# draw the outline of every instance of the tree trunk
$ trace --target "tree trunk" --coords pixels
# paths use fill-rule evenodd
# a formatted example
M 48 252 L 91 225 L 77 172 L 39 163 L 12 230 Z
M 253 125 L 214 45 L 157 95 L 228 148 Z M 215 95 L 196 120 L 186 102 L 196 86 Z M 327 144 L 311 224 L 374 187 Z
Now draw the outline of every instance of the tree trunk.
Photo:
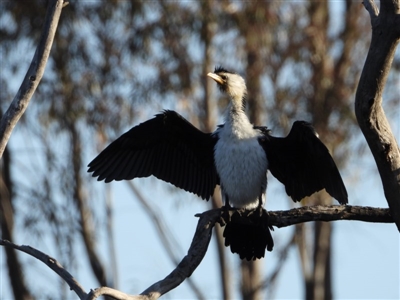
M 370 47 L 356 93 L 355 109 L 357 120 L 372 153 L 378 168 L 384 189 L 385 196 L 398 229 L 400 232 L 400 152 L 398 144 L 392 132 L 382 107 L 383 96 L 383 92 L 390 70 L 397 46 L 400 40 L 400 1 L 381 1 L 381 13 L 372 1 L 364 1 L 364 4 L 369 12 L 371 17 L 372 31 L 372 38 Z
M 5 149 L 3 155 L 3 159 L 0 163 L 0 212 L 1 234 L 1 238 L 12 242 L 14 240 L 13 236 L 14 216 L 14 211 L 12 205 L 13 188 L 12 186 L 10 170 L 11 162 L 11 156 L 7 147 Z M 15 299 L 19 299 L 24 300 L 33 299 L 31 294 L 26 286 L 23 274 L 23 267 L 19 260 L 15 249 L 9 247 L 5 247 L 6 258 L 6 262 L 8 270 L 8 274 L 13 293 Z

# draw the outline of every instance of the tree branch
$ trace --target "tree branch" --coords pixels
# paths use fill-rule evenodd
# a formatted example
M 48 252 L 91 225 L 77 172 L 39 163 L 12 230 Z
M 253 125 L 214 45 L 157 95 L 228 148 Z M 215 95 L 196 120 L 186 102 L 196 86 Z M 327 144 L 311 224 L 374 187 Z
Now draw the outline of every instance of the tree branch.
M 136 197 L 151 220 L 162 243 L 165 249 L 173 264 L 175 265 L 179 263 L 179 258 L 174 250 L 179 243 L 175 238 L 171 231 L 168 227 L 160 214 L 156 210 L 153 206 L 149 204 L 137 187 L 134 185 L 133 181 L 126 181 L 129 187 Z M 197 299 L 205 299 L 205 298 L 200 289 L 193 280 L 188 279 L 188 283 L 190 287 L 193 291 Z M 175 247 L 172 246 L 175 245 Z
M 11 135 L 13 129 L 25 111 L 44 73 L 45 68 L 54 38 L 64 2 L 63 0 L 52 0 L 49 3 L 40 40 L 30 66 L 20 87 L 10 106 L 1 119 L 0 126 L 0 159 L 2 156 L 5 148 Z
M 328 206 L 318 205 L 316 206 L 307 206 L 296 208 L 286 211 L 279 211 L 269 212 L 269 225 L 275 226 L 279 228 L 301 223 L 313 221 L 324 221 L 326 222 L 331 221 L 346 220 L 370 222 L 381 223 L 394 223 L 393 219 L 388 209 L 345 205 L 347 206 L 332 205 Z
M 355 111 L 358 122 L 376 162 L 383 185 L 385 196 L 391 210 L 391 213 L 399 231 L 400 231 L 400 150 L 389 124 L 382 107 L 382 98 L 383 92 L 390 70 L 397 46 L 400 40 L 400 13 L 399 0 L 390 0 L 381 1 L 381 9 L 380 13 L 372 0 L 364 1 L 365 8 L 370 12 L 372 28 L 372 38 L 370 47 L 357 89 L 355 103 Z
M 372 0 L 366 0 L 362 2 L 367 11 L 369 12 L 371 20 L 371 25 L 373 26 L 377 25 L 376 23 L 378 19 L 379 11 L 379 10 L 374 1 Z
M 200 217 L 193 240 L 187 254 L 178 265 L 176 269 L 171 272 L 167 277 L 151 286 L 140 294 L 147 296 L 147 299 L 156 299 L 181 284 L 185 279 L 191 275 L 201 262 L 207 251 L 212 234 L 212 230 L 215 224 L 219 221 L 221 214 L 221 209 L 213 209 L 215 210 L 210 210 L 198 215 Z
M 187 254 L 178 265 L 168 276 L 152 285 L 139 295 L 129 295 L 107 287 L 103 287 L 93 290 L 88 295 L 76 280 L 53 258 L 29 246 L 19 246 L 5 240 L 0 240 L 0 245 L 11 247 L 29 254 L 43 262 L 59 275 L 81 299 L 90 300 L 96 299 L 101 296 L 110 296 L 116 299 L 133 300 L 154 300 L 178 286 L 187 278 L 191 275 L 201 262 L 207 251 L 212 234 L 212 230 L 216 223 L 225 224 L 226 220 L 221 219 L 226 215 L 226 210 L 222 209 L 214 209 L 195 215 L 200 218 L 190 247 Z M 312 221 L 322 221 L 355 220 L 367 222 L 393 223 L 393 219 L 390 214 L 389 209 L 354 206 L 325 206 L 319 205 L 317 206 L 296 208 L 286 211 L 274 211 L 269 212 L 269 225 L 280 227 L 285 227 L 290 225 Z M 233 210 L 228 213 L 233 213 Z
M 0 239 L 0 245 L 13 248 L 20 251 L 24 252 L 36 258 L 41 261 L 60 276 L 69 286 L 71 290 L 75 291 L 75 292 L 81 300 L 86 296 L 86 293 L 79 283 L 75 279 L 69 272 L 65 270 L 61 264 L 55 259 L 44 253 L 36 249 L 26 245 L 17 245 L 6 240 Z

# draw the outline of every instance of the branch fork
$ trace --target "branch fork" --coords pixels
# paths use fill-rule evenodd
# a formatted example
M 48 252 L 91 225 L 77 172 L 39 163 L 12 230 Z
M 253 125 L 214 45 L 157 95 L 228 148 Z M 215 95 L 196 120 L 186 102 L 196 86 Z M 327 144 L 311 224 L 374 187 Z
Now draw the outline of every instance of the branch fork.
M 79 283 L 57 260 L 42 252 L 29 246 L 22 245 L 20 246 L 5 240 L 0 240 L 0 245 L 13 248 L 28 254 L 43 262 L 63 279 L 78 296 L 81 300 L 94 300 L 101 296 L 110 296 L 120 300 L 152 300 L 157 299 L 179 285 L 194 272 L 206 254 L 212 234 L 212 230 L 216 223 L 222 226 L 226 225 L 234 214 L 238 212 L 242 214 L 250 213 L 249 211 L 237 210 L 227 210 L 223 208 L 206 211 L 195 216 L 199 218 L 193 239 L 187 254 L 173 271 L 163 279 L 153 284 L 139 295 L 129 295 L 108 287 L 102 287 L 94 289 L 87 293 Z M 368 222 L 393 223 L 393 219 L 388 209 L 356 206 L 337 206 L 339 205 L 325 206 L 320 205 L 316 206 L 295 208 L 287 211 L 272 211 L 268 212 L 268 226 L 283 227 L 305 222 L 317 221 L 356 220 Z

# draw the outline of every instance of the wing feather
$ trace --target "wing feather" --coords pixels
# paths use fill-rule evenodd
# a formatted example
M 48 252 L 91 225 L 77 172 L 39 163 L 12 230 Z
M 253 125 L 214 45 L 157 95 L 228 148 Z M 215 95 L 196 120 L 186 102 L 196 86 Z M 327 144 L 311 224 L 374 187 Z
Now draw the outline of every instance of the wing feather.
M 219 180 L 215 169 L 213 153 L 217 138 L 211 134 L 203 133 L 174 111 L 164 111 L 153 118 L 133 128 L 119 137 L 101 152 L 88 166 L 88 172 L 93 172 L 92 176 L 107 182 L 114 180 L 127 180 L 139 177 L 146 177 L 153 175 L 160 179 L 171 183 L 180 188 L 198 195 L 205 199 L 209 198 Z
M 266 153 L 269 165 L 269 169 L 274 177 L 284 184 L 287 194 L 295 201 L 300 201 L 305 197 L 325 188 L 328 193 L 342 204 L 348 203 L 348 197 L 347 192 L 340 174 L 334 161 L 325 145 L 320 140 L 317 136 L 314 129 L 309 123 L 302 121 L 296 121 L 287 137 L 283 138 L 279 138 L 271 136 L 266 128 L 255 127 L 265 134 L 259 141 Z
M 133 173 L 134 169 L 135 161 L 134 159 L 135 153 L 129 152 L 127 152 L 126 155 L 121 163 L 121 165 L 125 165 L 125 168 L 119 172 L 118 177 L 116 180 L 118 180 L 118 178 L 126 178 L 130 175 L 129 174 Z

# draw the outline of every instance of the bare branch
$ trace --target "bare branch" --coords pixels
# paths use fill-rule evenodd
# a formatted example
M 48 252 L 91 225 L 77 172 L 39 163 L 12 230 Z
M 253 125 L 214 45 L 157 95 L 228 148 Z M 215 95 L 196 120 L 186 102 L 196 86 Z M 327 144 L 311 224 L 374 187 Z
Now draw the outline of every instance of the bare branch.
M 370 47 L 357 89 L 355 103 L 355 111 L 358 122 L 376 162 L 380 175 L 383 184 L 385 196 L 391 210 L 391 213 L 399 231 L 400 231 L 400 150 L 396 140 L 392 132 L 388 121 L 382 108 L 383 92 L 391 67 L 397 46 L 400 40 L 400 15 L 399 0 L 390 1 L 386 0 L 381 2 L 381 11 L 377 16 L 377 9 L 373 7 L 373 1 L 367 1 L 363 3 L 371 14 L 372 29 L 372 38 Z
M 95 289 L 90 292 L 85 300 L 93 300 L 98 298 L 101 296 L 109 296 L 114 298 L 118 300 L 144 300 L 149 299 L 145 296 L 137 295 L 129 295 L 114 289 L 107 287 L 101 287 L 96 289 Z
M 216 223 L 225 224 L 226 220 L 222 220 L 226 214 L 226 210 L 222 209 L 214 209 L 195 215 L 200 218 L 190 247 L 187 254 L 178 265 L 168 276 L 152 285 L 139 295 L 128 295 L 119 291 L 110 288 L 104 287 L 92 290 L 88 295 L 80 285 L 56 260 L 41 252 L 29 246 L 18 246 L 8 241 L 0 240 L 0 245 L 11 247 L 29 254 L 43 262 L 47 265 L 69 284 L 70 288 L 76 292 L 80 299 L 88 299 L 92 300 L 102 296 L 110 296 L 116 299 L 133 300 L 143 299 L 154 300 L 178 286 L 187 278 L 191 275 L 201 262 L 207 251 L 212 234 L 212 230 Z M 286 211 L 279 211 L 269 212 L 269 225 L 279 227 L 283 227 L 305 222 L 317 221 L 355 220 L 369 222 L 392 223 L 393 219 L 390 214 L 389 209 L 367 207 L 351 206 L 325 206 L 319 205 L 317 206 L 296 208 Z M 233 210 L 228 213 L 229 216 Z
M 0 159 L 2 156 L 5 148 L 11 135 L 13 129 L 25 111 L 44 73 L 45 68 L 50 52 L 53 41 L 57 28 L 63 5 L 64 0 L 51 0 L 49 3 L 42 33 L 39 43 L 29 68 L 21 85 L 9 108 L 2 117 L 0 124 Z
M 187 254 L 178 265 L 176 269 L 171 272 L 166 278 L 154 284 L 140 294 L 142 295 L 147 295 L 149 299 L 156 299 L 181 284 L 186 278 L 190 276 L 201 262 L 207 251 L 212 233 L 212 229 L 217 221 L 220 219 L 221 211 L 220 209 L 213 209 L 198 215 L 201 218 L 199 219 L 195 234 Z
M 367 11 L 369 12 L 371 20 L 371 25 L 374 26 L 375 26 L 376 22 L 377 22 L 379 13 L 379 9 L 378 8 L 373 0 L 366 0 L 362 2 Z
M 316 205 L 318 206 L 307 206 L 296 208 L 286 211 L 279 211 L 269 212 L 269 225 L 275 226 L 279 228 L 301 223 L 313 221 L 331 221 L 346 220 L 370 222 L 383 223 L 394 223 L 393 219 L 388 209 L 345 205 L 347 206 L 332 205 L 330 206 Z
M 137 199 L 140 203 L 147 214 L 152 221 L 151 223 L 153 224 L 159 237 L 161 242 L 165 249 L 173 264 L 176 265 L 179 263 L 179 259 L 176 253 L 178 251 L 174 251 L 179 243 L 174 236 L 171 231 L 162 217 L 148 202 L 143 195 L 135 185 L 132 181 L 127 181 L 128 186 L 135 195 Z M 190 287 L 196 296 L 197 299 L 205 299 L 204 295 L 202 294 L 201 290 L 194 281 L 188 278 L 188 283 Z
M 29 246 L 23 245 L 17 245 L 6 240 L 0 239 L 0 245 L 7 246 L 26 253 L 36 258 L 41 261 L 45 264 L 55 272 L 69 285 L 70 289 L 74 291 L 78 295 L 80 299 L 84 299 L 86 297 L 86 293 L 83 288 L 68 271 L 66 271 L 63 267 L 57 260 L 38 250 Z
M 388 209 L 353 206 L 325 206 L 320 205 L 316 206 L 295 208 L 287 211 L 279 211 L 269 212 L 269 225 L 280 227 L 284 227 L 300 223 L 314 221 L 359 220 L 357 221 L 388 223 L 392 223 L 393 220 Z M 223 209 L 213 209 L 197 215 L 199 218 L 197 229 L 188 253 L 175 270 L 164 279 L 153 285 L 143 292 L 142 295 L 147 295 L 151 299 L 156 299 L 170 290 L 181 284 L 186 277 L 190 276 L 200 263 L 207 250 L 212 230 L 216 222 L 223 224 L 227 221 L 222 219 L 224 211 Z M 233 213 L 233 210 L 228 213 Z

